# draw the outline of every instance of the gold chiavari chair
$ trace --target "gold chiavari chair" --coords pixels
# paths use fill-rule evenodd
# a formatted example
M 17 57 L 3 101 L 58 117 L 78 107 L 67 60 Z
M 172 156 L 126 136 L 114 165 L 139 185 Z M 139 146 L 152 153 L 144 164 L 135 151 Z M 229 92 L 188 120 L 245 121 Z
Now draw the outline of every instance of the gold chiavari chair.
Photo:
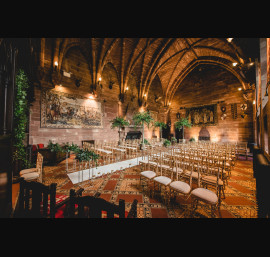
M 218 173 L 216 177 L 216 181 L 215 192 L 212 191 L 201 186 L 201 177 L 200 168 L 197 170 L 199 175 L 198 178 L 198 186 L 197 188 L 192 190 L 190 194 L 191 196 L 192 201 L 192 205 L 193 215 L 196 209 L 197 209 L 199 202 L 203 202 L 205 204 L 210 205 L 211 209 L 211 217 L 215 217 L 214 213 L 217 208 L 220 208 L 218 193 L 219 174 L 220 168 L 218 168 Z
M 181 180 L 181 173 L 177 172 L 176 174 L 177 174 L 176 180 L 175 180 L 169 184 L 170 193 L 170 202 L 173 196 L 175 202 L 176 196 L 176 195 L 180 195 L 183 196 L 185 201 L 187 201 L 190 196 L 190 193 L 192 189 L 192 174 L 194 167 L 193 163 L 191 166 L 190 164 L 190 175 L 188 183 L 186 182 Z
M 157 176 L 156 169 L 152 170 L 150 168 L 150 162 L 152 159 L 150 158 L 152 158 L 155 151 L 152 150 L 148 150 L 146 156 L 147 154 L 147 159 L 146 159 L 148 163 L 147 162 L 148 168 L 148 170 L 143 170 L 145 171 L 140 172 L 140 184 L 143 188 L 143 192 L 144 190 L 144 185 L 143 187 L 142 183 L 144 180 L 148 186 L 149 189 L 149 183 L 151 183 L 153 179 Z M 151 190 L 149 190 L 149 194 L 152 195 L 151 192 Z M 147 167 L 145 166 L 144 166 L 145 168 Z
M 208 165 L 207 168 L 204 173 L 201 173 L 201 183 L 202 187 L 208 188 L 211 187 L 215 189 L 216 185 L 217 187 L 217 192 L 219 204 L 221 203 L 221 191 L 223 195 L 223 200 L 225 197 L 225 184 L 223 180 L 222 179 L 222 174 L 224 167 L 224 161 L 222 160 L 218 160 L 217 158 L 210 158 Z M 218 185 L 217 182 L 217 178 L 218 180 Z M 211 159 L 213 160 L 211 161 L 210 161 Z M 219 178 L 216 177 L 219 176 Z
M 163 161 L 165 150 L 164 148 L 161 148 L 160 153 L 159 160 L 159 164 L 157 170 L 157 177 L 156 175 L 153 179 L 154 185 L 154 192 L 156 192 L 156 187 L 157 185 L 158 189 L 157 191 L 160 192 L 160 196 L 162 193 L 162 187 L 164 190 L 164 194 L 165 202 L 169 201 L 169 193 L 167 190 L 169 185 L 172 181 L 172 177 L 173 173 L 170 168 L 166 165 L 163 164 Z

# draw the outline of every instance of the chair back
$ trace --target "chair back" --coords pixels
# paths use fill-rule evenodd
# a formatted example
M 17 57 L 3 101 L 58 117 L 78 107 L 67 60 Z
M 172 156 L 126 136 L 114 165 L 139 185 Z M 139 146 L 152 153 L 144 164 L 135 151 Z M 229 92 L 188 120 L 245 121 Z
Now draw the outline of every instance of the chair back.
M 27 182 L 23 178 L 20 182 L 20 186 L 19 201 L 18 213 L 20 217 L 31 218 L 37 218 L 48 217 L 48 214 L 51 218 L 55 217 L 56 197 L 56 188 L 57 184 L 53 183 L 49 186 L 45 186 L 44 184 L 34 181 Z M 50 208 L 48 208 L 48 200 L 50 195 Z M 43 207 L 41 207 L 41 203 L 43 203 Z
M 119 201 L 119 205 L 114 204 L 109 202 L 104 199 L 100 198 L 97 198 L 93 196 L 75 196 L 75 192 L 71 191 L 70 196 L 70 200 L 69 217 L 72 218 L 76 217 L 81 218 L 102 218 L 102 212 L 106 212 L 107 214 L 107 218 L 114 218 L 114 215 L 117 214 L 119 215 L 119 218 L 125 218 L 125 201 L 121 199 Z M 75 205 L 79 206 L 78 207 L 78 212 L 76 216 Z
M 39 173 L 38 182 L 42 183 L 42 179 L 43 165 L 43 155 L 38 152 L 37 155 L 37 159 L 36 164 L 37 172 Z

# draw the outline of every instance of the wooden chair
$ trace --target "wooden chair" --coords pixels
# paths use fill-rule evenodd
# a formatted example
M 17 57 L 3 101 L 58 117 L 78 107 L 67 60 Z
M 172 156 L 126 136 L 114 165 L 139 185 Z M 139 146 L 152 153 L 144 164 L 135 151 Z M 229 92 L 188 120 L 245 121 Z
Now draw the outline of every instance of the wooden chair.
M 125 212 L 125 201 L 122 199 L 119 200 L 119 205 L 109 202 L 104 199 L 91 196 L 76 196 L 74 190 L 71 190 L 70 197 L 70 202 L 68 218 L 73 218 L 128 218 L 137 218 L 137 200 L 135 199 L 132 204 L 129 212 Z
M 16 213 L 15 217 L 24 218 L 64 218 L 66 214 L 66 208 L 69 201 L 70 197 L 66 195 L 57 195 L 56 192 L 57 183 L 52 183 L 51 185 L 47 186 L 41 183 L 34 181 L 26 181 L 21 177 L 20 184 L 20 190 L 18 204 L 18 209 Z M 76 195 L 81 195 L 84 189 L 80 188 L 77 192 L 72 192 Z
M 43 163 L 43 157 L 38 151 L 37 156 L 36 167 L 34 168 L 27 169 L 21 170 L 19 174 L 20 176 L 21 177 L 28 181 L 37 181 L 41 183 L 42 183 L 42 179 Z

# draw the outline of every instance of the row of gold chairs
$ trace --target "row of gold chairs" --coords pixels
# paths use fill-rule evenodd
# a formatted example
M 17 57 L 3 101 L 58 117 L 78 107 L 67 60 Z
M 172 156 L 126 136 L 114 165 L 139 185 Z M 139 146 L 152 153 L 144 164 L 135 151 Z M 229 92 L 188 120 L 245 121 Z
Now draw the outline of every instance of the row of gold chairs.
M 161 192 L 163 188 L 165 202 L 170 202 L 173 196 L 178 194 L 183 195 L 186 201 L 190 196 L 192 199 L 192 208 L 194 211 L 197 207 L 199 202 L 203 202 L 209 204 L 211 207 L 211 216 L 214 216 L 214 211 L 220 206 L 221 192 L 223 193 L 223 197 L 225 197 L 224 189 L 225 185 L 222 179 L 222 173 L 224 170 L 224 161 L 216 158 L 208 158 L 206 157 L 198 158 L 191 155 L 188 160 L 174 155 L 173 151 L 174 150 L 162 147 L 161 148 L 148 150 L 145 155 L 145 159 L 140 162 L 140 163 L 144 169 L 140 174 L 140 183 L 142 186 L 142 181 L 146 179 L 147 185 L 152 184 L 152 189 L 149 188 L 150 195 L 156 194 L 156 192 Z M 195 182 L 197 184 L 197 188 L 193 188 Z M 213 191 L 208 189 L 210 188 L 215 190 Z

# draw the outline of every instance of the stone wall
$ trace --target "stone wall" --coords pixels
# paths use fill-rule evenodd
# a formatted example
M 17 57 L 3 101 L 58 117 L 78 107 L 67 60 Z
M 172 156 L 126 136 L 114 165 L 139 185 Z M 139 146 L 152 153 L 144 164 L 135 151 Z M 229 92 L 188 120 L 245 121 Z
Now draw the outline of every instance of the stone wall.
M 252 98 L 246 102 L 241 91 L 238 90 L 241 86 L 240 82 L 230 73 L 223 69 L 216 66 L 198 66 L 183 82 L 177 91 L 171 105 L 171 119 L 172 125 L 171 132 L 174 133 L 174 128 L 173 124 L 177 120 L 176 115 L 178 111 L 181 115 L 181 117 L 185 117 L 186 109 L 179 109 L 182 107 L 188 108 L 206 105 L 217 104 L 217 110 L 218 122 L 216 126 L 206 126 L 212 141 L 238 141 L 253 142 L 253 129 L 252 117 L 253 109 Z M 191 128 L 185 128 L 185 138 L 189 139 L 193 136 L 197 141 L 201 127 L 194 126 Z M 237 103 L 237 112 L 238 114 L 236 119 L 232 119 L 231 106 L 232 103 Z M 242 113 L 240 105 L 246 103 L 247 105 L 246 115 L 243 119 L 240 114 Z M 221 106 L 226 106 L 226 119 L 222 120 L 221 117 L 222 113 Z
M 111 120 L 120 115 L 124 116 L 131 121 L 134 114 L 140 110 L 148 110 L 155 111 L 158 116 L 161 103 L 155 103 L 155 95 L 161 96 L 160 87 L 155 79 L 149 91 L 147 105 L 140 107 L 138 103 L 138 91 L 136 81 L 131 77 L 128 84 L 129 88 L 126 92 L 124 102 L 119 102 L 119 97 L 120 89 L 116 72 L 111 62 L 105 66 L 101 75 L 102 79 L 100 83 L 101 85 L 96 87 L 96 96 L 93 100 L 101 102 L 104 111 L 103 124 L 103 128 L 83 129 L 65 129 L 41 128 L 41 90 L 49 87 L 54 90 L 76 94 L 86 97 L 90 96 L 91 77 L 86 60 L 78 47 L 74 47 L 67 52 L 63 60 L 62 70 L 72 73 L 70 78 L 62 76 L 60 84 L 53 87 L 49 76 L 45 74 L 44 79 L 41 83 L 41 88 L 35 86 L 35 101 L 30 109 L 29 144 L 43 144 L 46 146 L 50 140 L 59 143 L 72 142 L 81 146 L 81 140 L 118 140 L 119 136 L 117 128 L 111 130 Z M 159 137 L 158 129 L 150 128 L 145 127 L 145 138 L 152 138 L 153 134 Z M 51 53 L 48 48 L 45 54 L 45 70 L 49 70 Z M 134 127 L 125 128 L 125 136 L 128 131 L 135 131 Z M 76 79 L 80 80 L 80 87 L 78 88 L 75 83 Z

